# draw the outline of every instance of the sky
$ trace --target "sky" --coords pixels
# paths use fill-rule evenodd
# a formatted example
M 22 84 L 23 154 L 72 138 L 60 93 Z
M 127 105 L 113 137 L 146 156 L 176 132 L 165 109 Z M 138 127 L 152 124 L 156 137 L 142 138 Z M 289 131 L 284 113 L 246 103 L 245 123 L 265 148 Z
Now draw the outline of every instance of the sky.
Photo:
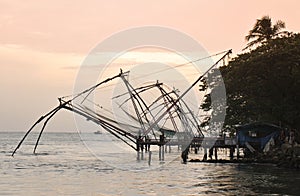
M 253 26 L 256 20 L 268 14 L 274 21 L 283 20 L 286 24 L 288 31 L 299 32 L 300 24 L 299 0 L 288 0 L 284 1 L 278 0 L 247 0 L 243 1 L 233 0 L 192 0 L 188 1 L 176 0 L 152 1 L 130 0 L 119 1 L 115 0 L 106 1 L 102 0 L 87 1 L 67 0 L 43 0 L 39 1 L 27 0 L 0 0 L 0 87 L 1 91 L 0 106 L 0 131 L 19 130 L 26 130 L 42 115 L 57 105 L 57 97 L 72 93 L 78 70 L 86 55 L 100 42 L 118 32 L 135 27 L 151 25 L 166 27 L 185 33 L 197 41 L 211 54 L 233 48 L 234 55 L 240 53 L 246 44 L 244 37 Z M 67 131 L 76 129 L 73 120 L 73 116 L 66 112 L 62 112 L 49 125 L 49 130 L 60 130 Z

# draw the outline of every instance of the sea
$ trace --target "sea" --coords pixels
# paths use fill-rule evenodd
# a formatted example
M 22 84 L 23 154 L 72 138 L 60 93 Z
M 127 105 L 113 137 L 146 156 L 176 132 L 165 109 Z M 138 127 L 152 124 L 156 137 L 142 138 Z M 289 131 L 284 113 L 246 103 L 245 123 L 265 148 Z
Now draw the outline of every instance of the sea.
M 111 195 L 126 195 L 130 196 L 141 195 L 169 195 L 182 195 L 186 196 L 199 195 L 300 195 L 300 170 L 280 168 L 275 165 L 269 164 L 208 163 L 192 163 L 182 164 L 180 156 L 180 151 L 175 147 L 166 150 L 163 161 L 158 158 L 157 149 L 153 148 L 150 157 L 148 152 L 138 156 L 130 147 L 116 147 L 123 144 L 119 141 L 112 139 L 104 134 L 85 133 L 87 134 L 72 133 L 45 132 L 42 136 L 36 154 L 32 154 L 38 133 L 31 133 L 14 156 L 10 156 L 23 136 L 24 132 L 8 132 L 0 132 L 0 195 L 92 195 L 106 196 Z

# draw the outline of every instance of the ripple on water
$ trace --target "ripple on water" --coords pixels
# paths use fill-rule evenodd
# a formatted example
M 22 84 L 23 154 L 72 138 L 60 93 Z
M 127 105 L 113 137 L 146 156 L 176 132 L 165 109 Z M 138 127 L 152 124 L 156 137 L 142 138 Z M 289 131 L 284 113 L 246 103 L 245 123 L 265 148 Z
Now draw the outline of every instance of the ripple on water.
M 271 195 L 297 195 L 300 191 L 300 175 L 298 171 L 281 169 L 275 167 L 271 165 L 231 164 L 189 163 L 185 165 L 180 163 L 179 159 L 155 169 L 134 171 L 122 170 L 109 166 L 91 155 L 76 135 L 62 134 L 48 134 L 40 140 L 43 145 L 39 147 L 37 157 L 31 153 L 34 146 L 34 142 L 28 142 L 24 147 L 20 148 L 14 158 L 10 156 L 13 149 L 23 134 L 6 135 L 2 133 L 0 140 L 0 161 L 1 167 L 0 190 L 0 195 L 44 195 L 137 195 L 230 195 L 260 195 L 264 194 Z

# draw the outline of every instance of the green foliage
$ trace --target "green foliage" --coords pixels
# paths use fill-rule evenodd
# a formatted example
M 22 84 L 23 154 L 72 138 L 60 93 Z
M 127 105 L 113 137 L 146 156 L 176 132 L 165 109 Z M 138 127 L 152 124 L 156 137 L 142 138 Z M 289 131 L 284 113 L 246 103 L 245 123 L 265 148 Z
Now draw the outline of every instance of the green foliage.
M 284 27 L 285 29 L 285 24 L 284 22 L 279 20 L 273 25 L 272 26 L 272 21 L 270 17 L 268 16 L 264 16 L 260 19 L 257 19 L 257 20 L 253 28 L 253 29 L 250 30 L 248 35 L 245 37 L 246 41 L 249 41 L 246 48 L 244 49 L 250 48 L 256 45 L 261 44 L 266 44 L 270 40 L 276 38 L 281 35 L 285 35 L 288 33 L 285 31 L 281 31 Z
M 256 122 L 266 122 L 275 124 L 297 130 L 296 135 L 300 140 L 300 38 L 300 34 L 289 33 L 285 31 L 280 30 L 286 26 L 283 21 L 277 21 L 273 26 L 270 17 L 266 16 L 261 19 L 258 19 L 252 30 L 251 29 L 245 39 L 249 42 L 246 48 L 255 46 L 259 47 L 239 55 L 227 64 L 219 69 L 222 74 L 226 89 L 227 98 L 225 126 L 223 126 L 225 131 L 232 132 L 232 126 L 235 125 Z M 202 127 L 210 125 L 210 119 L 222 111 L 217 108 L 222 108 L 222 100 L 215 101 L 211 96 L 218 90 L 219 86 L 203 80 L 200 86 L 200 91 L 207 91 L 200 109 L 204 111 L 209 111 L 210 115 L 203 119 Z M 210 73 L 206 79 L 214 76 Z
M 224 97 L 225 93 L 225 89 L 221 73 L 218 69 L 212 69 L 203 80 L 201 80 L 202 83 L 200 85 L 200 91 L 205 91 L 206 93 L 204 97 L 204 99 L 200 107 L 203 111 L 208 113 L 208 115 L 202 119 L 201 127 L 206 128 L 207 131 L 211 133 L 215 133 L 217 130 L 221 130 L 224 120 L 226 109 L 226 97 Z
M 262 45 L 254 50 L 240 55 L 232 60 L 228 65 L 220 68 L 225 83 L 227 96 L 227 114 L 225 124 L 230 125 L 241 124 L 258 121 L 274 123 L 293 128 L 300 129 L 300 34 L 291 34 L 284 37 L 269 40 L 267 44 Z

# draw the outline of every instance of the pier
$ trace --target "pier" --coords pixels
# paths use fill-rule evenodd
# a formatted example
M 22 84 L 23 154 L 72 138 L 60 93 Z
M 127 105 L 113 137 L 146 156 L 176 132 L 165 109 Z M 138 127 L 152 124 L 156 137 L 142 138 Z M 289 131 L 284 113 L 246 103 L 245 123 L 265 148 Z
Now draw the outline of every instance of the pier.
M 236 141 L 236 138 L 228 137 L 195 137 L 191 140 L 169 139 L 161 136 L 159 141 L 154 139 L 140 140 L 137 141 L 137 159 L 142 159 L 144 152 L 149 152 L 152 146 L 159 146 L 159 160 L 163 161 L 164 159 L 165 153 L 171 152 L 173 147 L 176 150 L 180 150 L 184 153 L 186 148 L 189 153 L 194 153 L 195 158 L 198 154 L 201 148 L 204 152 L 204 156 L 202 157 L 202 161 L 206 161 L 214 159 L 214 160 L 218 160 L 218 150 L 224 150 L 229 149 L 229 156 L 230 160 L 233 160 L 236 151 L 236 156 L 239 160 L 239 152 L 240 148 Z

